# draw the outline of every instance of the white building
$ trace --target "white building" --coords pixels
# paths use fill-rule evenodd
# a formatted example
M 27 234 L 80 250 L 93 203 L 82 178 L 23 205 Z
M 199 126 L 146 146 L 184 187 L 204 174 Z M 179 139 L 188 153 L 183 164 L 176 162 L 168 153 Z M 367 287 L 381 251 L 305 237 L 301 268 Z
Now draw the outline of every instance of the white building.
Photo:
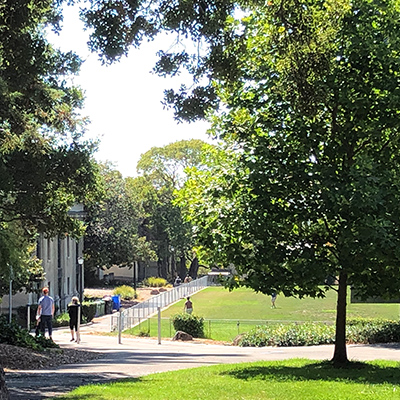
M 83 239 L 76 240 L 67 235 L 50 238 L 46 238 L 44 234 L 40 234 L 37 244 L 37 255 L 42 261 L 45 274 L 45 280 L 37 285 L 41 288 L 47 286 L 49 289 L 49 294 L 55 301 L 56 306 L 59 310 L 64 311 L 73 296 L 78 296 L 83 293 L 83 265 L 78 263 L 78 259 L 82 257 L 83 247 Z M 12 297 L 12 309 L 29 304 L 36 304 L 40 295 L 33 293 L 20 292 Z M 2 298 L 0 305 L 1 314 L 9 311 L 9 296 L 7 295 Z

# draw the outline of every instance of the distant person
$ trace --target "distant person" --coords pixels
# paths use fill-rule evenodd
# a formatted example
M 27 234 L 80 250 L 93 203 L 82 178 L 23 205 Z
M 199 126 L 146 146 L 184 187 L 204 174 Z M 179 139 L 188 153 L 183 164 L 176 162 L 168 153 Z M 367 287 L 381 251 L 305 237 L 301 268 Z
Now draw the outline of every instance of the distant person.
M 271 308 L 276 308 L 275 302 L 276 302 L 277 297 L 277 293 L 275 292 L 273 292 L 271 296 Z
M 190 296 L 189 296 L 185 299 L 187 299 L 184 305 L 184 311 L 188 314 L 192 314 L 193 310 L 193 305 L 191 299 L 190 301 Z
M 71 333 L 71 342 L 78 339 L 78 316 L 79 312 L 78 311 L 80 306 L 78 297 L 74 296 L 72 300 L 71 304 L 69 304 L 67 309 L 70 318 L 69 325 Z M 76 339 L 75 339 L 74 334 L 74 330 L 76 333 Z
M 37 315 L 40 319 L 41 331 L 44 337 L 45 335 L 46 326 L 47 326 L 49 338 L 52 340 L 52 321 L 55 311 L 55 307 L 53 298 L 49 296 L 49 290 L 46 286 L 42 290 L 42 297 L 39 298 L 38 304 Z
M 182 282 L 181 278 L 178 276 L 180 275 L 178 275 L 175 280 L 174 285 L 175 286 L 179 286 Z

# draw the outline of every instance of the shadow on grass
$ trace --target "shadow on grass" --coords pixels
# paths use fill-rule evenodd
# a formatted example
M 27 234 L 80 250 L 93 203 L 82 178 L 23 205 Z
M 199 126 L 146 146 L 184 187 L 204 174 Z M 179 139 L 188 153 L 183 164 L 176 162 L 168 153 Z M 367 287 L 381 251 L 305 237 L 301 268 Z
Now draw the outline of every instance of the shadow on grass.
M 91 399 L 100 400 L 109 399 L 109 396 L 103 398 L 100 393 L 96 393 L 76 394 L 70 394 L 67 396 L 62 395 L 50 400 L 93 400 Z M 127 378 L 125 379 L 118 379 L 106 382 L 102 382 L 100 383 L 83 385 L 82 387 L 87 386 L 101 386 L 109 384 L 110 385 L 125 384 L 127 383 L 134 384 L 139 382 L 143 379 L 139 378 Z
M 252 366 L 240 368 L 235 368 L 234 370 L 221 373 L 221 375 L 228 375 L 238 379 L 246 380 L 297 381 L 336 381 L 351 382 L 365 384 L 380 384 L 387 383 L 397 385 L 400 383 L 400 362 L 395 367 L 389 366 L 380 366 L 376 364 L 364 363 L 359 362 L 351 363 L 345 368 L 334 368 L 328 360 L 323 362 L 307 363 L 298 366 L 288 366 L 280 365 L 280 361 L 274 366 L 270 361 L 268 366 Z

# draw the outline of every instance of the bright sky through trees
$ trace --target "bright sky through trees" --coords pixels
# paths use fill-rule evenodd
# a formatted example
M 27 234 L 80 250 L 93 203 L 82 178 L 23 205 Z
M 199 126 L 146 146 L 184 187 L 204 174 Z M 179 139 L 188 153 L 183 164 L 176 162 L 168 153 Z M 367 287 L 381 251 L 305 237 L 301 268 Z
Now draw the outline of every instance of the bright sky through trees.
M 84 115 L 89 117 L 91 121 L 88 131 L 87 137 L 100 138 L 101 142 L 96 157 L 99 161 L 111 161 L 124 176 L 135 176 L 137 163 L 141 154 L 155 146 L 163 146 L 175 141 L 185 139 L 196 139 L 209 140 L 206 131 L 209 125 L 205 122 L 187 123 L 178 124 L 173 118 L 173 110 L 166 110 L 161 103 L 164 88 L 178 88 L 183 81 L 183 77 L 171 78 L 162 78 L 150 73 L 157 59 L 156 52 L 162 48 L 167 49 L 173 38 L 165 38 L 146 43 L 139 49 L 131 49 L 129 56 L 110 66 L 102 66 L 96 54 L 91 54 L 87 48 L 88 33 L 83 31 L 83 23 L 79 20 L 77 7 L 65 7 L 63 29 L 59 37 L 51 33 L 48 38 L 57 48 L 74 51 L 85 61 L 81 69 L 80 75 L 74 79 L 74 83 L 82 87 L 86 95 Z

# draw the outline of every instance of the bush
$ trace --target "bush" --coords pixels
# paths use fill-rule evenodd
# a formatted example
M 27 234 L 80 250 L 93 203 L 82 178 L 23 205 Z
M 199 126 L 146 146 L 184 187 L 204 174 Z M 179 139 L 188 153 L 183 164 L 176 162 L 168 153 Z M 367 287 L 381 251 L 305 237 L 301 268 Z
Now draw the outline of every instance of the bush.
M 295 324 L 258 326 L 242 336 L 239 340 L 239 346 L 250 346 L 254 347 L 271 346 L 294 346 L 317 345 L 334 343 L 335 335 L 335 326 L 321 323 L 306 323 L 297 325 Z M 347 321 L 346 335 L 348 343 L 387 343 L 400 341 L 400 323 L 395 321 L 383 320 L 361 319 L 355 319 Z
M 239 345 L 244 347 L 249 346 L 253 347 L 274 346 L 302 346 L 324 344 L 329 344 L 334 342 L 335 332 L 335 327 L 331 325 L 320 324 L 316 323 L 306 323 L 301 325 L 291 324 L 287 324 L 258 326 L 242 336 L 239 342 Z
M 54 317 L 53 322 L 53 326 L 55 327 L 68 326 L 69 324 L 69 315 L 66 311 L 65 313 L 63 313 Z
M 172 316 L 171 318 L 175 331 L 183 331 L 189 334 L 194 337 L 199 338 L 204 338 L 204 319 L 193 314 L 182 313 Z
M 351 343 L 367 343 L 371 344 L 376 343 L 381 343 L 400 342 L 400 323 L 395 321 L 385 320 L 360 319 L 348 320 L 347 329 L 347 340 Z
M 120 295 L 122 299 L 128 300 L 135 299 L 137 298 L 137 294 L 135 290 L 130 286 L 126 285 L 122 285 L 114 289 L 113 292 L 114 295 Z
M 81 314 L 82 312 L 81 320 L 83 323 L 87 323 L 92 321 L 96 314 L 96 308 L 97 310 L 96 302 L 83 302 L 81 305 Z
M 8 321 L 7 316 L 1 314 L 0 319 L 0 343 L 8 344 L 17 346 L 22 347 L 30 348 L 34 350 L 42 350 L 45 348 L 58 348 L 59 346 L 51 340 L 44 337 L 43 336 L 35 337 L 29 334 L 28 330 L 21 328 L 14 319 L 10 324 Z
M 152 287 L 164 287 L 167 285 L 167 281 L 163 278 L 155 277 L 148 277 L 144 282 L 145 286 Z

